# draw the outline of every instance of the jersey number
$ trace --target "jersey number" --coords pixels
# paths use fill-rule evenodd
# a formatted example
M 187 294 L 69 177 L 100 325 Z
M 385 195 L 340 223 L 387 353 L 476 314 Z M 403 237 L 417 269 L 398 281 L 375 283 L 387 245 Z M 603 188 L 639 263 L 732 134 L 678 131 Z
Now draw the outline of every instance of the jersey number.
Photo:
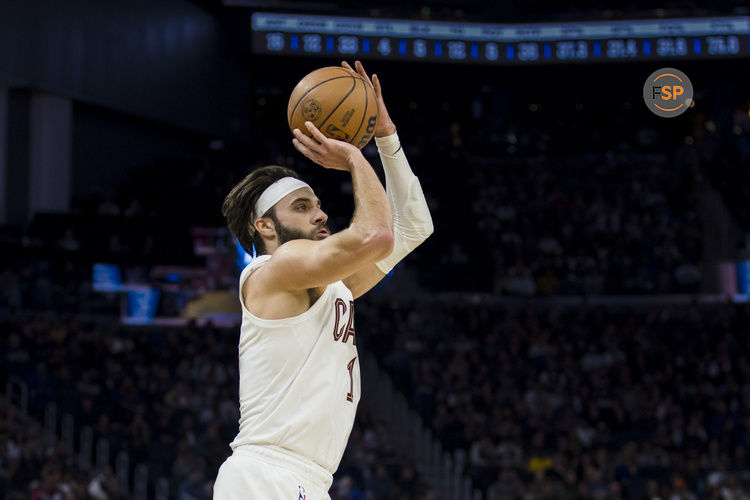
M 347 364 L 347 368 L 349 373 L 350 379 L 350 390 L 347 395 L 346 397 L 347 401 L 352 402 L 353 402 L 353 370 L 356 357 L 355 357 Z

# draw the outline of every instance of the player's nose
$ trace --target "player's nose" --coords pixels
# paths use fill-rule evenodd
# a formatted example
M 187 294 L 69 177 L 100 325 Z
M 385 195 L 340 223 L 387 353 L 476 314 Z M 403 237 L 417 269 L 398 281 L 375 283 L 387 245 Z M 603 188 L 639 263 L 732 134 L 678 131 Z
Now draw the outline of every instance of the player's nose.
M 312 222 L 316 225 L 322 224 L 326 223 L 328 218 L 327 214 L 320 209 L 319 208 L 314 211 Z

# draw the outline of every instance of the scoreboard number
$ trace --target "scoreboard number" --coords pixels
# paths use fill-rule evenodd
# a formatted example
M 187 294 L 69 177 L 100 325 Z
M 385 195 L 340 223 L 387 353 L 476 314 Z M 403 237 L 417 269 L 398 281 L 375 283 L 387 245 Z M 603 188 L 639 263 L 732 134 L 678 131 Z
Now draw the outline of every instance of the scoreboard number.
M 522 65 L 545 63 L 591 62 L 613 60 L 651 60 L 750 57 L 750 16 L 618 21 L 596 21 L 526 24 L 522 25 L 353 18 L 306 15 L 261 13 L 252 14 L 252 49 L 256 54 L 295 55 L 321 57 L 359 56 L 393 60 L 506 65 Z

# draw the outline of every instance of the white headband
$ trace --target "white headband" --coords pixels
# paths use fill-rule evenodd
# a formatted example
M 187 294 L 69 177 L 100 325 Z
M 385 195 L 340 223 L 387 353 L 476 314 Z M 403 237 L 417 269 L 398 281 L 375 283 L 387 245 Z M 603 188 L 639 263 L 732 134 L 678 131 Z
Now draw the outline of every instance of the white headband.
M 310 187 L 308 184 L 301 180 L 291 177 L 283 177 L 266 188 L 257 201 L 255 205 L 254 219 L 261 217 L 271 208 L 283 198 L 290 193 L 302 187 Z

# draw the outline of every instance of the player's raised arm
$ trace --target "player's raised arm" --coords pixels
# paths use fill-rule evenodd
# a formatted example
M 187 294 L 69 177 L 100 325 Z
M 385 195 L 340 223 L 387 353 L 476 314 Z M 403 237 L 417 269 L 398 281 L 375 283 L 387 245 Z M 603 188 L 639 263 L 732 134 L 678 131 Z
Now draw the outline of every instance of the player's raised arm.
M 267 289 L 286 290 L 292 291 L 319 287 L 340 280 L 365 267 L 371 265 L 389 255 L 393 248 L 392 217 L 390 206 L 384 189 L 371 166 L 356 147 L 344 142 L 327 138 L 311 123 L 307 121 L 306 126 L 313 135 L 309 137 L 295 128 L 293 141 L 296 148 L 311 160 L 326 168 L 347 171 L 351 174 L 354 192 L 355 210 L 351 224 L 347 229 L 321 240 L 294 239 L 278 247 L 264 270 L 265 275 L 273 278 L 264 280 Z M 259 220 L 255 223 L 259 231 L 264 230 L 263 221 Z
M 355 70 L 346 62 L 341 63 L 344 67 L 357 72 L 373 89 L 378 105 L 379 119 L 374 134 L 386 178 L 386 193 L 391 206 L 393 218 L 394 244 L 392 252 L 380 261 L 357 272 L 346 278 L 344 282 L 351 291 L 355 298 L 365 293 L 381 280 L 396 264 L 423 242 L 433 233 L 433 224 L 427 203 L 419 181 L 412 171 L 398 137 L 395 126 L 389 115 L 384 102 L 379 78 L 375 74 L 370 79 L 360 61 L 355 61 Z

